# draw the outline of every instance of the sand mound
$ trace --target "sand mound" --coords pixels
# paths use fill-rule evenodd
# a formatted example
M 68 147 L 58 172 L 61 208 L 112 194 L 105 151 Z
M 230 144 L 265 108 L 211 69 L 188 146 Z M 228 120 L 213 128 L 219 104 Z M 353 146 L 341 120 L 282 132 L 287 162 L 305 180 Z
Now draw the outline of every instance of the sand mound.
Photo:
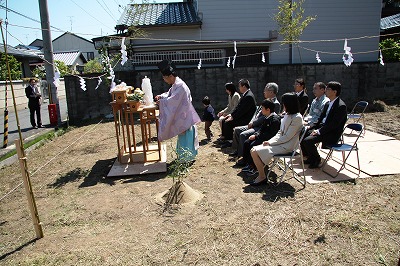
M 202 193 L 197 191 L 193 189 L 183 181 L 178 181 L 168 190 L 162 193 L 158 196 L 158 199 L 162 201 L 166 204 L 185 204 L 194 203 L 201 199 L 203 197 Z

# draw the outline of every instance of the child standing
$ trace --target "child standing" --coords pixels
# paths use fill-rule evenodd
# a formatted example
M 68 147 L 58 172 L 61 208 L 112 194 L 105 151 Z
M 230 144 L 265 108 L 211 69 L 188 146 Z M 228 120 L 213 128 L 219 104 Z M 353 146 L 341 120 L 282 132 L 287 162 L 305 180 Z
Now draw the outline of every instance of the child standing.
M 206 122 L 205 123 L 205 133 L 207 137 L 207 141 L 208 139 L 210 141 L 213 136 L 213 135 L 210 128 L 212 124 L 212 123 L 216 118 L 215 112 L 213 107 L 211 106 L 209 97 L 207 96 L 205 96 L 202 101 L 202 102 L 204 106 L 204 110 L 202 118 L 202 121 Z

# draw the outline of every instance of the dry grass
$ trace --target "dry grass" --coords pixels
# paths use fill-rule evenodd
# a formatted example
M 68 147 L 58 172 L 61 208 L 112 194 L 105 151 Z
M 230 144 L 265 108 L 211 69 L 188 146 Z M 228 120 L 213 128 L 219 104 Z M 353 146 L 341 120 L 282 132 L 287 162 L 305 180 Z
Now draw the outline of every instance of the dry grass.
M 274 187 L 270 186 L 255 188 L 246 185 L 247 178 L 242 176 L 229 160 L 225 150 L 216 149 L 211 143 L 201 146 L 198 157 L 185 181 L 193 188 L 203 193 L 205 197 L 193 206 L 186 206 L 167 212 L 156 200 L 157 195 L 171 187 L 172 181 L 165 173 L 143 176 L 134 176 L 126 178 L 105 178 L 116 156 L 116 142 L 113 122 L 78 127 L 29 154 L 28 159 L 32 182 L 41 221 L 43 225 L 44 239 L 34 240 L 35 235 L 22 186 L 0 202 L 0 265 L 377 265 L 381 264 L 396 265 L 400 255 L 400 197 L 398 191 L 400 184 L 400 175 L 377 177 L 359 180 L 356 185 L 349 183 L 334 183 L 307 185 L 305 189 L 293 181 Z M 0 170 L 0 198 L 21 182 L 19 166 L 15 164 Z M 396 108 L 397 113 L 367 114 L 370 129 L 400 117 Z M 168 160 L 172 160 L 172 151 L 175 140 L 170 140 Z M 399 132 L 399 125 L 391 122 L 393 132 Z M 199 137 L 204 137 L 203 128 L 201 124 Z M 217 133 L 217 122 L 212 126 Z

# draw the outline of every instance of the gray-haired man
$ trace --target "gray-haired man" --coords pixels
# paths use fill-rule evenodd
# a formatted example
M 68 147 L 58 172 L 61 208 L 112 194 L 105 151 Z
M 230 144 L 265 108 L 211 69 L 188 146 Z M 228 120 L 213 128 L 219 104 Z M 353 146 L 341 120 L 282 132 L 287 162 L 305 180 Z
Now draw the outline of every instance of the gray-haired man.
M 253 117 L 248 125 L 244 126 L 235 127 L 233 137 L 233 143 L 232 147 L 237 149 L 229 155 L 231 156 L 242 157 L 243 153 L 243 145 L 246 140 L 260 128 L 262 124 L 265 119 L 261 112 L 261 106 L 259 106 L 256 111 Z M 272 82 L 271 83 L 267 83 L 264 89 L 264 99 L 270 99 L 275 104 L 275 108 L 274 112 L 278 114 L 280 113 L 281 106 L 276 96 L 279 90 L 278 84 Z M 240 162 L 239 165 L 240 167 Z

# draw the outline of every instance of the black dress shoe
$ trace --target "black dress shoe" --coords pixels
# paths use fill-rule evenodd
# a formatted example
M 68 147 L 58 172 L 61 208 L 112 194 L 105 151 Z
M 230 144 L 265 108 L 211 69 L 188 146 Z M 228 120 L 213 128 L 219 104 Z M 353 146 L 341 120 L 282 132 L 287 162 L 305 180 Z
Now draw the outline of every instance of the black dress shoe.
M 253 181 L 249 184 L 252 186 L 259 186 L 267 183 L 268 182 L 266 177 L 264 180 L 257 182 Z
M 312 163 L 314 164 L 310 164 L 308 168 L 310 169 L 314 169 L 319 168 L 319 164 L 318 164 Z
M 306 164 L 312 164 L 313 162 L 313 160 L 309 159 L 307 159 L 303 161 L 305 165 Z
M 222 147 L 220 148 L 227 148 L 232 146 L 232 143 L 231 143 L 227 141 L 228 142 L 226 142 L 220 146 Z
M 312 162 L 309 166 L 310 169 L 314 169 L 319 168 L 319 166 L 321 162 L 321 158 L 317 159 L 317 160 Z
M 242 167 L 246 166 L 247 163 L 242 159 L 241 159 L 237 161 L 235 165 L 235 166 Z
M 238 156 L 238 152 L 236 151 L 233 152 L 228 155 L 232 157 L 237 157 Z

